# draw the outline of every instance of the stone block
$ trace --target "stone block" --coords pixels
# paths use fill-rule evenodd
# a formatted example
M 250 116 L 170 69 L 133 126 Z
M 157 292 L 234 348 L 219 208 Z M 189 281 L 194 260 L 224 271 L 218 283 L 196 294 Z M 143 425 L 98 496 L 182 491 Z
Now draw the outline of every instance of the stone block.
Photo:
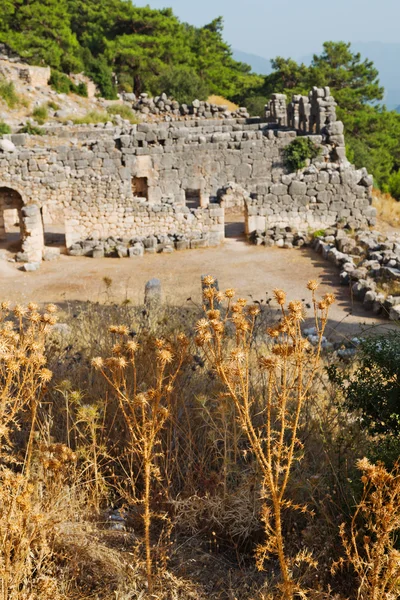
M 158 278 L 153 278 L 146 283 L 145 288 L 145 294 L 144 301 L 146 305 L 151 306 L 155 306 L 161 304 L 162 298 L 162 289 L 161 282 Z

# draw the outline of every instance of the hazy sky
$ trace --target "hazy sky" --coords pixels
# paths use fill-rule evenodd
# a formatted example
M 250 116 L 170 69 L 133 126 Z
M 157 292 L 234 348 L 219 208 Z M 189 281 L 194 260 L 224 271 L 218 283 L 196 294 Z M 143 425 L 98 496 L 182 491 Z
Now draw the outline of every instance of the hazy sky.
M 354 42 L 379 41 L 388 42 L 400 42 L 400 0 L 132 0 L 136 6 L 145 6 L 149 4 L 152 8 L 172 7 L 176 15 L 182 20 L 198 26 L 206 24 L 218 16 L 223 16 L 225 25 L 225 38 L 233 48 L 269 58 L 279 55 L 300 58 L 304 55 L 319 51 L 323 42 L 329 40 L 342 40 Z

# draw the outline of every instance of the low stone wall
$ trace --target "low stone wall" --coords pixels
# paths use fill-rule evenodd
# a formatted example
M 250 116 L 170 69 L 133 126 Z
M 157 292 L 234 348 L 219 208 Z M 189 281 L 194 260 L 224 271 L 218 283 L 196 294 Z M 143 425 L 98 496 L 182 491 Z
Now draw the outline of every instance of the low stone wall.
M 134 93 L 124 93 L 122 97 L 125 102 L 131 105 L 134 110 L 140 114 L 143 120 L 158 120 L 173 121 L 183 119 L 209 119 L 248 118 L 249 114 L 246 108 L 242 107 L 234 111 L 229 110 L 227 106 L 210 103 L 206 101 L 194 100 L 189 104 L 181 104 L 172 98 L 170 98 L 164 93 L 159 96 L 151 97 L 144 93 L 137 97 Z
M 250 235 L 258 234 L 271 239 L 269 230 L 277 226 L 283 228 L 290 226 L 297 228 L 300 232 L 314 231 L 334 225 L 339 222 L 355 229 L 361 226 L 370 226 L 376 223 L 376 211 L 371 206 L 371 193 L 372 179 L 365 169 L 358 170 L 341 167 L 335 164 L 323 163 L 316 163 L 296 174 L 283 174 L 276 178 L 274 183 L 267 185 L 250 199 L 246 201 L 248 229 Z
M 376 231 L 361 231 L 350 234 L 347 229 L 332 229 L 323 233 L 313 240 L 313 246 L 324 258 L 337 266 L 340 270 L 340 277 L 342 285 L 350 286 L 353 298 L 363 303 L 364 307 L 375 314 L 384 316 L 394 321 L 400 321 L 400 234 L 394 234 L 384 235 Z

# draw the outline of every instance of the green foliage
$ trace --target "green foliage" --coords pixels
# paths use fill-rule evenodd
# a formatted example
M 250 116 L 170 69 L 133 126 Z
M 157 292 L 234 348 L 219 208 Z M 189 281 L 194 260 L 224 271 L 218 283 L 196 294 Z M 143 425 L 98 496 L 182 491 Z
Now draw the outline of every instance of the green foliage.
M 47 107 L 52 110 L 55 111 L 60 110 L 60 105 L 53 101 L 49 101 L 48 103 L 47 101 Z
M 395 199 L 400 200 L 400 170 L 392 173 L 389 179 L 389 181 L 388 190 L 392 197 L 397 198 Z
M 63 73 L 53 70 L 52 69 L 50 78 L 49 83 L 53 89 L 59 93 L 67 94 L 71 91 L 71 87 L 73 84 L 69 77 Z
M 296 171 L 305 167 L 307 160 L 311 160 L 315 158 L 319 155 L 320 151 L 319 149 L 309 137 L 297 137 L 284 149 L 284 154 L 285 166 L 292 172 Z
M 92 124 L 105 123 L 110 120 L 108 114 L 106 113 L 95 111 L 91 111 L 82 117 L 72 119 L 74 124 Z
M 195 99 L 206 100 L 210 94 L 210 88 L 202 78 L 189 68 L 180 66 L 172 66 L 161 75 L 159 80 L 160 90 L 176 100 L 180 103 L 190 104 Z
M 107 107 L 107 113 L 112 116 L 119 115 L 124 119 L 130 121 L 130 123 L 135 124 L 139 122 L 133 110 L 126 104 L 115 104 Z
M 333 365 L 328 368 L 330 379 L 338 385 L 343 395 L 345 407 L 349 410 L 359 412 L 361 416 L 361 422 L 369 431 L 373 435 L 386 435 L 400 437 L 400 333 L 396 331 L 388 334 L 364 340 L 360 345 L 358 352 L 356 368 L 341 370 L 337 365 Z
M 18 133 L 25 133 L 31 135 L 38 135 L 40 136 L 45 135 L 46 132 L 43 128 L 32 125 L 29 121 L 23 127 L 18 130 Z
M 15 108 L 20 103 L 20 99 L 15 89 L 13 82 L 9 82 L 3 78 L 0 78 L 0 98 L 6 103 L 9 108 Z
M 319 229 L 321 230 L 314 231 L 312 235 L 314 239 L 315 238 L 321 237 L 325 236 L 325 230 L 323 229 Z
M 50 79 L 49 84 L 59 93 L 65 93 L 63 94 L 74 93 L 83 97 L 88 97 L 88 92 L 86 83 L 80 82 L 77 86 L 66 74 L 56 71 L 52 70 Z
M 3 10 L 0 19 L 0 41 L 7 43 L 12 49 L 20 54 L 24 59 L 33 64 L 42 65 L 48 65 L 57 70 L 68 72 L 80 72 L 83 68 L 80 45 L 74 33 L 71 29 L 71 21 L 67 0 L 31 0 L 25 3 L 18 0 L 7 0 L 8 10 Z
M 39 124 L 39 125 L 43 125 L 48 118 L 48 110 L 47 106 L 43 105 L 34 108 L 32 115 Z
M 12 130 L 11 129 L 9 125 L 2 121 L 0 121 L 0 136 L 7 134 L 10 134 Z
M 251 116 L 257 116 L 264 117 L 265 113 L 266 97 L 262 95 L 252 96 L 246 98 L 242 101 L 243 106 L 247 107 L 248 111 Z
M 137 7 L 127 0 L 31 0 L 27 3 L 16 0 L 7 0 L 7 7 L 0 18 L 0 41 L 5 42 L 32 64 L 48 64 L 56 71 L 67 73 L 84 70 L 97 84 L 103 96 L 112 99 L 116 99 L 116 80 L 120 89 L 131 90 L 138 94 L 145 91 L 155 94 L 171 90 L 177 99 L 193 100 L 194 96 L 206 98 L 207 93 L 221 95 L 230 99 L 237 97 L 243 98 L 263 83 L 263 78 L 251 73 L 250 67 L 234 60 L 230 48 L 223 40 L 223 23 L 220 17 L 200 29 L 181 22 L 170 9 L 154 10 L 148 7 Z

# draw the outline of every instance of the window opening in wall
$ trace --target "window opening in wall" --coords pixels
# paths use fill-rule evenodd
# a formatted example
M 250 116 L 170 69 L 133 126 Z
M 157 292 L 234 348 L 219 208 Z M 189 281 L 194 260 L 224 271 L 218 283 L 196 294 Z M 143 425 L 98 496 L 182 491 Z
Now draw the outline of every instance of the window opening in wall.
M 136 197 L 148 199 L 148 179 L 145 177 L 133 177 L 132 180 L 132 192 L 134 197 Z
M 188 189 L 185 191 L 186 205 L 187 207 L 191 209 L 196 209 L 200 207 L 200 203 L 201 193 L 199 189 Z

